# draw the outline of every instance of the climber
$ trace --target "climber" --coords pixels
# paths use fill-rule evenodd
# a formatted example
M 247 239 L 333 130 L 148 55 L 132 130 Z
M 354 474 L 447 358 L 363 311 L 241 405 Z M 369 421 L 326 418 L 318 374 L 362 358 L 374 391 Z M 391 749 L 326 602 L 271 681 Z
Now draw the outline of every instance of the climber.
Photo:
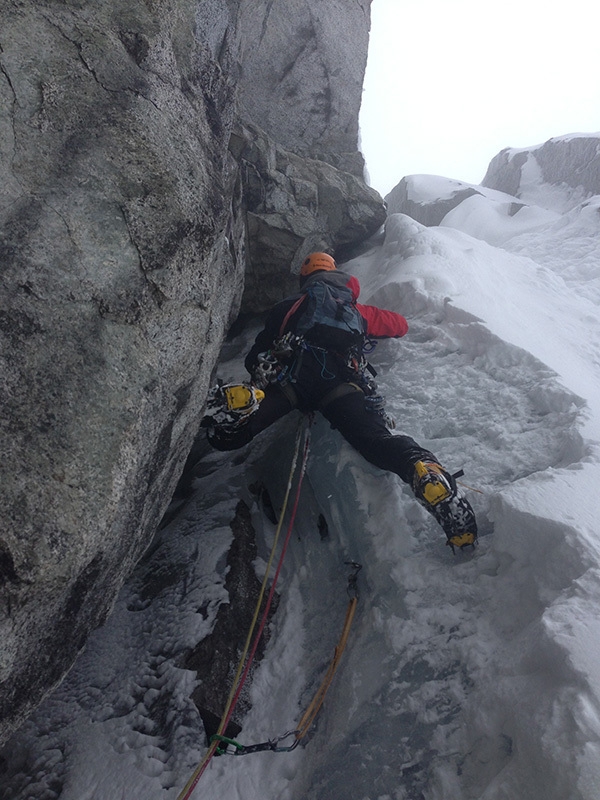
M 273 306 L 245 361 L 245 366 L 252 377 L 253 386 L 264 391 L 264 398 L 254 404 L 251 411 L 234 424 L 214 424 L 208 416 L 203 423 L 208 429 L 208 441 L 218 450 L 232 450 L 243 446 L 259 433 L 295 408 L 306 413 L 319 411 L 366 460 L 382 469 L 394 472 L 411 487 L 417 499 L 440 523 L 452 548 L 474 545 L 477 535 L 475 516 L 469 502 L 462 497 L 454 477 L 440 465 L 434 455 L 408 436 L 394 433 L 389 429 L 393 424 L 383 408 L 384 402 L 373 379 L 374 371 L 363 354 L 371 339 L 404 337 L 408 329 L 406 318 L 397 313 L 357 303 L 360 288 L 357 279 L 337 269 L 334 259 L 326 253 L 312 253 L 303 261 L 300 272 L 300 291 Z

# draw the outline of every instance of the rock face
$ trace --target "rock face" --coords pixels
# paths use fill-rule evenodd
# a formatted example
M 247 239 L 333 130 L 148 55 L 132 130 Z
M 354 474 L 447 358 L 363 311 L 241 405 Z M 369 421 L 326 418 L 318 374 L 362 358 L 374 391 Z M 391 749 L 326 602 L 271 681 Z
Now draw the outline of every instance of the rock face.
M 386 213 L 380 196 L 352 174 L 340 171 L 322 161 L 302 158 L 282 148 L 257 127 L 248 125 L 232 135 L 232 150 L 241 163 L 249 244 L 244 307 L 248 311 L 260 311 L 269 307 L 297 288 L 297 275 L 301 262 L 313 250 L 324 250 L 338 254 L 349 244 L 369 237 L 384 223 Z M 289 264 L 291 268 L 282 273 L 281 264 Z
M 169 497 L 193 436 L 222 336 L 242 292 L 244 231 L 230 201 L 239 191 L 237 167 L 226 149 L 234 114 L 234 88 L 207 51 L 193 40 L 193 6 L 167 7 L 160 23 L 143 2 L 87 9 L 87 4 L 25 3 L 12 3 L 1 13 L 2 186 L 2 309 L 0 320 L 3 395 L 2 436 L 3 523 L 0 529 L 1 610 L 0 719 L 15 723 L 65 671 L 85 641 L 88 631 L 103 620 L 124 577 L 144 550 Z
M 1 481 L 3 498 L 0 554 L 0 741 L 14 728 L 69 667 L 91 629 L 103 621 L 125 576 L 146 548 L 167 505 L 196 432 L 210 378 L 227 328 L 240 307 L 246 267 L 251 269 L 248 298 L 253 309 L 272 298 L 261 290 L 258 262 L 280 277 L 280 292 L 289 280 L 290 257 L 319 242 L 333 248 L 366 237 L 381 224 L 382 203 L 356 176 L 340 173 L 331 164 L 361 165 L 355 138 L 370 2 L 333 3 L 325 21 L 308 1 L 264 2 L 258 14 L 255 2 L 168 0 L 99 1 L 5 0 L 0 11 L 0 370 L 3 388 Z M 241 122 L 263 112 L 246 99 L 263 58 L 265 75 L 280 55 L 267 49 L 271 22 L 287 6 L 288 36 L 304 46 L 293 63 L 285 61 L 286 90 L 276 94 L 268 137 L 255 128 L 240 138 Z M 322 103 L 322 82 L 312 96 L 304 56 L 307 47 L 322 54 L 323 70 L 338 61 L 340 48 L 355 65 L 349 83 L 331 75 L 327 108 Z M 274 144 L 305 102 L 307 115 L 323 121 L 320 132 Z M 319 42 L 313 47 L 305 23 L 308 15 L 318 20 Z M 240 87 L 249 111 L 240 121 L 236 95 Z M 302 84 L 305 93 L 298 97 L 284 92 Z M 314 162 L 314 155 L 326 156 L 329 164 Z
M 290 0 L 275 3 L 271 0 L 255 0 L 242 4 L 240 26 L 244 33 L 242 48 L 242 72 L 240 102 L 244 117 L 259 126 L 284 148 L 297 154 L 324 161 L 362 178 L 364 162 L 357 150 L 358 120 L 367 54 L 371 0 L 328 0 Z

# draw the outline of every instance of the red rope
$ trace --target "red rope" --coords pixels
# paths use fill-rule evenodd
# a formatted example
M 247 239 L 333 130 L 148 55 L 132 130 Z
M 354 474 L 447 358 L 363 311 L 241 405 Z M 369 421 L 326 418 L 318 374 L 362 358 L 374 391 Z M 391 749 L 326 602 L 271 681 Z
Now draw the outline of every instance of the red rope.
M 307 427 L 301 467 L 294 503 L 291 514 L 286 535 L 273 580 L 258 629 L 243 672 L 234 695 L 228 712 L 219 727 L 219 731 L 224 731 L 229 723 L 247 677 L 257 649 L 260 639 L 265 627 L 279 576 L 290 539 L 299 503 L 301 488 L 306 469 L 310 441 L 309 430 Z M 211 745 L 202 765 L 195 777 L 184 792 L 179 796 L 178 800 L 189 800 L 200 778 L 204 773 L 216 751 L 219 743 L 215 740 Z
M 227 727 L 247 677 L 261 637 L 265 627 L 281 569 L 290 539 L 299 503 L 300 493 L 305 472 L 309 446 L 309 437 L 307 432 L 298 484 L 293 508 L 291 514 L 285 539 L 283 544 L 281 553 L 268 596 L 259 627 L 257 632 L 245 667 L 232 702 L 230 710 L 225 719 L 223 730 Z

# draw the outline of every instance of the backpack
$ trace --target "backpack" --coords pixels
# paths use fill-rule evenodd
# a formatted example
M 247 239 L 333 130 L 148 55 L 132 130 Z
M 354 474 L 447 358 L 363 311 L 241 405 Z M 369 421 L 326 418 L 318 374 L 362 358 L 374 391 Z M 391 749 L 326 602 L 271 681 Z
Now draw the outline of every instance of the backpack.
M 365 334 L 365 323 L 355 304 L 352 290 L 346 286 L 338 286 L 322 281 L 315 281 L 307 288 L 292 310 L 302 307 L 303 312 L 295 326 L 295 334 L 304 338 L 307 343 L 342 354 L 353 348 L 362 348 Z

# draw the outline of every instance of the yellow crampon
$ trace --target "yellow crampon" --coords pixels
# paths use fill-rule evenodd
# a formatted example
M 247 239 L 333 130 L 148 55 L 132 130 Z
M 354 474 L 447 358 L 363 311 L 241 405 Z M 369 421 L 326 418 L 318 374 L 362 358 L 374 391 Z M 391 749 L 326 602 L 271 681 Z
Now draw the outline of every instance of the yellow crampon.
M 454 549 L 454 547 L 462 548 L 469 545 L 474 546 L 476 537 L 474 533 L 466 532 L 464 533 L 455 535 L 448 538 L 447 544 Z

